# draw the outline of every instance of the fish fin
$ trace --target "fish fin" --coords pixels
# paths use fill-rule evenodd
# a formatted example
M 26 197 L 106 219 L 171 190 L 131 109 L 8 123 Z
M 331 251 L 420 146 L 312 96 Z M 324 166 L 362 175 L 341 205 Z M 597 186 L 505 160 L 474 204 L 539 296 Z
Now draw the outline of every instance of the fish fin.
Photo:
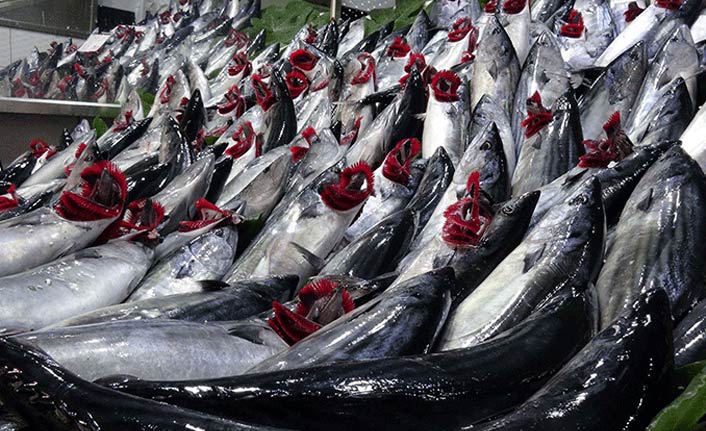
M 230 286 L 229 284 L 223 281 L 217 280 L 200 280 L 197 282 L 201 287 L 204 292 L 208 292 L 219 291 L 224 289 Z
M 325 266 L 325 261 L 321 258 L 312 253 L 300 245 L 291 241 L 290 244 L 307 262 L 314 269 L 318 272 Z
M 498 75 L 498 66 L 496 62 L 497 61 L 492 61 L 487 69 L 487 70 L 489 74 L 493 80 L 496 80 Z
M 541 247 L 530 254 L 525 255 L 523 273 L 528 272 L 541 258 L 544 252 L 546 245 L 542 245 Z
M 653 194 L 653 189 L 650 189 L 648 194 L 639 202 L 637 203 L 636 208 L 641 211 L 647 211 L 649 208 L 652 202 Z
M 56 259 L 63 257 L 71 253 L 71 251 L 75 249 L 75 242 L 71 241 L 71 242 L 66 243 L 60 250 L 56 256 Z M 86 257 L 90 257 L 87 254 Z M 100 256 L 95 256 L 98 257 Z
M 250 342 L 254 344 L 264 345 L 265 343 L 261 336 L 260 332 L 263 328 L 262 326 L 258 326 L 249 324 L 238 324 L 226 329 L 229 335 L 241 338 Z
M 577 180 L 581 179 L 588 170 L 587 168 L 574 168 L 567 173 L 565 178 L 562 184 L 563 185 L 575 184 Z

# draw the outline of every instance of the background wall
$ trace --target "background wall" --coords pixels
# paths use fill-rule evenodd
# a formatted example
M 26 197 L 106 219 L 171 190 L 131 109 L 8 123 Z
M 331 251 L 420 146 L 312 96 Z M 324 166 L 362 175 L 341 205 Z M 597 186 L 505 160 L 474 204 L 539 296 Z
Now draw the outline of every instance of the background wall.
M 49 44 L 53 41 L 65 41 L 67 37 L 10 28 L 0 27 L 0 66 L 4 66 L 27 56 L 31 50 L 35 46 L 41 50 L 45 50 L 49 48 Z M 79 45 L 85 40 L 73 38 L 75 42 Z

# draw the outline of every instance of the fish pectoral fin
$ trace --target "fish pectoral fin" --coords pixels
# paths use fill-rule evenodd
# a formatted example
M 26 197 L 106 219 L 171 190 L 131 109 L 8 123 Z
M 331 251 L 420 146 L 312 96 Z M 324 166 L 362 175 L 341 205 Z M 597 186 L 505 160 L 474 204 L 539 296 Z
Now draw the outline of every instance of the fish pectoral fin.
M 639 210 L 644 212 L 648 210 L 652 202 L 653 193 L 653 189 L 651 187 L 649 191 L 641 201 L 637 203 L 636 208 Z
M 200 285 L 200 286 L 203 291 L 206 292 L 220 291 L 230 286 L 229 284 L 223 281 L 219 280 L 200 280 L 196 282 Z
M 325 261 L 297 243 L 291 242 L 289 243 L 294 249 L 306 262 L 310 264 L 312 268 L 318 272 L 325 266 Z
M 541 247 L 525 256 L 524 263 L 523 273 L 528 272 L 541 258 L 545 249 L 546 245 L 542 245 Z
M 566 174 L 566 177 L 563 182 L 563 185 L 575 184 L 577 180 L 581 179 L 588 170 L 587 168 L 575 168 L 571 170 Z

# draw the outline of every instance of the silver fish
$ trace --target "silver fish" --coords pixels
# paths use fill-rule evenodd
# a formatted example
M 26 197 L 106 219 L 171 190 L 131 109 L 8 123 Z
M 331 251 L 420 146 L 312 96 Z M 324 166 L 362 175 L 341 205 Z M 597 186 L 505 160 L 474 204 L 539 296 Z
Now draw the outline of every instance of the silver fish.
M 596 284 L 598 290 L 602 325 L 606 328 L 619 314 L 628 309 L 637 296 L 652 289 L 662 289 L 669 295 L 672 315 L 677 322 L 689 308 L 706 295 L 701 256 L 706 256 L 706 248 L 703 242 L 690 240 L 701 236 L 705 226 L 692 220 L 700 220 L 706 210 L 706 179 L 700 167 L 677 145 L 665 153 L 644 175 L 623 209 L 616 231 L 615 245 L 607 257 Z
M 425 125 L 422 137 L 422 157 L 429 158 L 439 146 L 443 146 L 455 166 L 459 161 L 465 149 L 465 144 L 464 140 L 470 119 L 469 87 L 455 73 L 448 71 L 442 71 L 435 74 L 432 79 L 430 95 L 427 105 L 425 119 Z
M 167 255 L 153 266 L 129 297 L 127 301 L 136 301 L 176 294 L 196 292 L 201 291 L 204 285 L 203 280 L 220 280 L 232 264 L 235 257 L 238 237 L 237 230 L 231 226 L 223 226 L 208 231 Z
M 537 305 L 560 290 L 563 286 L 586 285 L 596 274 L 603 256 L 605 221 L 599 182 L 593 178 L 588 180 L 566 201 L 550 210 L 535 228 L 530 231 L 524 241 L 500 263 L 494 271 L 451 313 L 435 350 L 442 351 L 472 346 L 491 338 L 510 328 L 529 315 Z
M 0 324 L 3 333 L 10 330 L 37 330 L 49 325 L 76 315 L 121 302 L 126 298 L 144 275 L 151 263 L 153 253 L 150 248 L 142 244 L 123 241 L 117 241 L 80 251 L 55 261 L 18 274 L 0 278 L 0 289 L 2 293 L 0 317 Z
M 172 320 L 135 320 L 110 322 L 64 328 L 56 328 L 40 332 L 14 337 L 17 341 L 40 348 L 62 365 L 82 378 L 89 381 L 118 374 L 129 375 L 148 380 L 173 380 L 222 377 L 241 374 L 256 364 L 286 348 L 286 344 L 267 326 L 249 323 L 214 325 Z

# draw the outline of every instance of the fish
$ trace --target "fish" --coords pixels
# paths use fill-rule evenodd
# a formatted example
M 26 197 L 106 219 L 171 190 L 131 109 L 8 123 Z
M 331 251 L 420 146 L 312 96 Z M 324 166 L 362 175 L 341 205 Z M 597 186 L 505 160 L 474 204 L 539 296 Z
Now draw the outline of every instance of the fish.
M 678 139 L 688 126 L 694 115 L 694 109 L 690 99 L 686 83 L 680 76 L 662 90 L 663 91 L 646 120 L 646 124 L 639 127 L 645 127 L 643 132 L 637 138 L 640 145 L 647 145 L 667 140 L 674 140 Z
M 450 71 L 441 70 L 433 76 L 430 85 L 431 90 L 427 105 L 425 119 L 425 125 L 422 137 L 422 157 L 429 158 L 439 146 L 443 146 L 455 166 L 459 161 L 465 149 L 464 134 L 467 130 L 470 119 L 469 110 L 469 88 L 456 74 Z
M 702 300 L 688 312 L 682 320 L 675 325 L 673 338 L 674 348 L 674 365 L 676 369 L 698 361 L 706 360 L 706 319 L 706 301 Z
M 706 166 L 706 155 L 704 151 L 706 148 L 703 144 L 703 139 L 700 130 L 706 116 L 706 109 L 702 107 L 698 109 L 698 110 L 689 124 L 679 138 L 682 144 L 682 148 L 696 161 L 703 170 Z
M 269 218 L 262 231 L 235 262 L 223 279 L 228 282 L 266 275 L 279 275 L 296 274 L 303 281 L 320 269 L 321 262 L 341 240 L 347 228 L 364 202 L 373 191 L 373 179 L 372 172 L 367 164 L 362 162 L 339 171 L 336 167 L 331 168 L 323 173 L 320 178 L 305 189 L 286 207 L 276 212 L 276 217 Z
M 171 382 L 141 381 L 130 379 L 109 383 L 107 387 L 126 393 L 212 414 L 224 414 L 233 419 L 273 426 L 292 426 L 301 429 L 322 430 L 334 424 L 346 430 L 366 428 L 377 430 L 420 430 L 434 428 L 455 429 L 470 422 L 493 416 L 524 401 L 578 352 L 593 335 L 595 324 L 595 300 L 590 293 L 579 291 L 559 295 L 521 323 L 494 339 L 477 346 L 440 353 L 342 363 L 208 380 Z M 367 411 L 364 417 L 350 413 L 355 411 Z
M 574 72 L 592 68 L 616 37 L 616 30 L 608 0 L 575 0 L 571 9 L 567 11 L 565 16 L 557 17 L 554 23 L 554 28 L 562 55 L 567 64 Z
M 57 328 L 14 336 L 14 340 L 43 350 L 61 365 L 85 380 L 93 381 L 100 378 L 121 374 L 134 376 L 138 378 L 166 380 L 222 377 L 241 374 L 263 360 L 286 348 L 286 344 L 266 325 L 243 322 L 217 322 L 209 324 L 179 320 L 140 320 L 112 321 L 79 326 Z M 169 358 L 169 366 L 164 366 L 164 356 Z M 155 355 L 154 351 L 160 351 L 163 355 Z
M 359 53 L 344 60 L 344 83 L 341 96 L 343 103 L 340 107 L 341 135 L 346 136 L 352 132 L 363 133 L 374 119 L 374 106 L 359 103 L 366 97 L 375 92 L 375 79 L 376 65 L 375 60 L 369 53 Z
M 233 206 L 238 201 L 246 201 L 246 207 L 243 213 L 243 217 L 255 219 L 259 217 L 267 218 L 286 191 L 287 181 L 292 165 L 292 159 L 290 149 L 286 147 L 279 147 L 253 160 L 245 166 L 241 172 L 225 185 L 222 192 L 216 201 L 216 205 L 228 208 Z
M 452 311 L 436 346 L 434 351 L 444 351 L 472 346 L 489 339 L 514 326 L 529 315 L 535 307 L 565 286 L 585 284 L 595 279 L 603 258 L 605 227 L 604 212 L 599 181 L 591 177 L 565 201 L 551 209 L 516 248 L 489 274 L 481 284 Z
M 645 77 L 633 104 L 631 114 L 626 123 L 626 130 L 632 140 L 639 143 L 652 116 L 657 102 L 678 77 L 689 78 L 699 66 L 699 58 L 692 41 L 688 28 L 681 26 L 671 33 L 659 51 Z
M 541 195 L 532 217 L 531 226 L 535 226 L 551 208 L 567 199 L 586 178 L 594 176 L 600 181 L 602 196 L 608 224 L 612 225 L 616 223 L 627 200 L 644 174 L 663 153 L 676 144 L 676 141 L 665 141 L 657 144 L 635 147 L 634 152 L 612 166 L 608 165 L 604 167 L 584 167 L 578 166 L 574 168 L 550 183 L 540 188 Z
M 282 76 L 278 71 L 273 70 L 271 74 L 270 83 L 269 87 L 262 85 L 261 81 L 253 80 L 253 85 L 258 98 L 258 102 L 265 112 L 263 123 L 262 151 L 265 153 L 272 149 L 289 143 L 295 137 L 297 126 L 297 119 L 295 115 L 292 99 Z
M 418 138 L 421 131 L 422 122 L 419 116 L 426 107 L 426 101 L 425 84 L 420 74 L 415 70 L 410 71 L 410 76 L 406 83 L 404 91 L 396 97 L 394 101 L 381 112 L 350 148 L 346 155 L 347 163 L 352 164 L 362 160 L 373 168 L 377 168 L 385 156 L 400 140 L 410 138 Z
M 474 172 L 478 172 L 478 185 L 490 202 L 504 202 L 509 196 L 509 179 L 507 173 L 504 153 L 498 130 L 494 123 L 489 123 L 481 134 L 476 135 L 465 151 L 462 158 L 454 172 L 452 181 L 446 189 L 431 215 L 423 230 L 416 237 L 412 247 L 412 252 L 405 257 L 399 266 L 398 270 L 403 270 L 420 254 L 425 254 L 424 246 L 441 233 L 446 219 L 444 215 L 449 207 L 470 192 L 471 186 L 469 179 Z
M 483 131 L 491 122 L 495 123 L 502 141 L 503 149 L 507 163 L 508 175 L 512 175 L 515 169 L 519 147 L 515 146 L 510 120 L 507 113 L 499 106 L 492 96 L 485 94 L 478 102 L 473 110 L 467 134 L 472 137 L 477 135 Z
M 27 187 L 50 182 L 57 179 L 64 178 L 67 176 L 66 169 L 70 164 L 75 163 L 78 156 L 75 154 L 80 154 L 79 149 L 88 147 L 95 143 L 96 136 L 94 130 L 89 130 L 88 132 L 82 133 L 75 138 L 73 143 L 63 150 L 49 159 L 32 173 L 26 180 L 21 183 L 15 185 Z
M 519 79 L 515 93 L 514 100 L 515 108 L 512 112 L 511 123 L 515 144 L 513 156 L 519 155 L 524 137 L 524 130 L 520 123 L 528 116 L 526 101 L 537 91 L 540 95 L 543 103 L 547 106 L 553 106 L 555 102 L 569 90 L 571 75 L 562 57 L 556 37 L 547 32 L 543 32 L 537 39 L 530 49 Z
M 700 216 L 706 191 L 705 177 L 698 165 L 678 146 L 674 146 L 663 154 L 644 174 L 623 209 L 616 230 L 615 246 L 607 256 L 596 283 L 599 294 L 602 326 L 606 327 L 624 311 L 629 308 L 641 293 L 654 289 L 665 290 L 669 296 L 672 315 L 677 321 L 699 300 L 706 295 L 703 271 L 699 269 L 698 257 L 706 252 L 699 241 L 686 240 L 700 234 L 701 224 L 690 222 Z
M 0 333 L 37 330 L 75 315 L 122 302 L 145 274 L 151 263 L 153 253 L 150 247 L 142 244 L 125 241 L 117 241 L 82 250 L 52 262 L 12 275 L 0 278 L 0 289 L 3 293 L 2 298 L 3 305 L 0 314 Z
M 128 302 L 138 301 L 178 294 L 198 292 L 208 285 L 208 280 L 220 280 L 232 264 L 237 250 L 238 232 L 234 226 L 219 226 L 204 233 L 166 255 L 151 268 L 128 298 Z
M 526 0 L 505 0 L 500 2 L 496 2 L 496 15 L 502 25 L 505 29 L 515 49 L 520 65 L 524 64 L 530 49 L 530 39 L 529 30 L 531 18 L 530 17 L 530 2 Z
M 159 230 L 164 234 L 171 232 L 176 229 L 182 220 L 186 220 L 194 207 L 196 200 L 206 195 L 209 187 L 213 170 L 215 160 L 214 155 L 210 154 L 205 157 L 196 161 L 174 179 L 160 192 L 153 196 L 153 200 L 161 204 L 165 211 L 165 218 Z
M 99 162 L 81 171 L 79 190 L 64 191 L 56 204 L 0 222 L 0 242 L 8 251 L 0 264 L 0 276 L 16 274 L 52 261 L 67 254 L 80 250 L 91 244 L 122 212 L 126 196 L 126 184 L 123 174 L 108 162 Z
M 195 427 L 212 430 L 233 430 L 251 431 L 256 429 L 267 430 L 268 428 L 245 425 L 163 404 L 126 395 L 84 380 L 62 367 L 45 353 L 38 349 L 23 345 L 6 338 L 0 339 L 3 372 L 0 376 L 0 398 L 26 421 L 33 428 L 44 428 L 48 426 L 57 430 L 67 430 L 90 423 L 92 427 L 131 430 L 147 429 L 154 427 L 165 430 L 182 430 Z M 38 403 L 37 398 L 41 393 L 42 402 Z M 60 403 L 62 407 L 58 409 L 53 406 Z M 10 368 L 16 372 L 10 374 Z M 116 411 L 115 406 L 121 407 Z
M 325 326 L 308 337 L 269 359 L 262 361 L 248 372 L 257 373 L 307 367 L 335 362 L 368 360 L 377 358 L 403 356 L 429 352 L 442 325 L 450 305 L 450 292 L 454 287 L 453 271 L 447 268 L 443 268 L 420 275 L 384 292 L 371 301 Z
M 579 106 L 583 136 L 586 139 L 597 139 L 600 131 L 600 127 L 606 120 L 606 113 L 619 112 L 622 119 L 628 119 L 632 108 L 643 81 L 648 71 L 646 44 L 640 41 L 615 59 L 596 80 L 579 102 Z
M 524 139 L 518 158 L 517 166 L 512 178 L 512 191 L 514 195 L 521 194 L 537 189 L 559 177 L 577 164 L 580 156 L 584 153 L 583 140 L 577 102 L 571 89 L 556 100 L 550 111 L 542 106 L 542 99 L 538 92 L 527 100 L 528 116 L 525 122 Z
M 349 243 L 356 240 L 370 230 L 372 226 L 398 211 L 406 207 L 413 196 L 424 172 L 415 162 L 415 157 L 421 153 L 421 143 L 415 138 L 400 141 L 386 157 L 382 166 L 375 171 L 373 176 L 374 192 L 366 201 L 356 219 L 346 230 L 344 237 L 344 242 Z
M 370 279 L 383 274 L 393 272 L 401 259 L 405 255 L 414 235 L 416 228 L 415 213 L 409 209 L 403 209 L 384 218 L 330 257 L 327 261 L 325 266 L 320 270 L 319 275 L 344 275 L 366 279 Z
M 289 144 L 289 149 L 292 159 L 291 167 L 286 186 L 286 193 L 293 197 L 297 195 L 309 184 L 324 171 L 342 160 L 347 149 L 346 143 L 340 144 L 330 129 L 324 129 L 319 132 L 312 127 L 304 130 L 301 135 L 302 140 L 298 139 Z
M 653 290 L 641 294 L 630 308 L 613 323 L 599 333 L 570 361 L 536 393 L 516 410 L 501 418 L 468 429 L 485 431 L 496 430 L 520 430 L 535 429 L 552 430 L 600 428 L 611 429 L 637 430 L 645 428 L 661 407 L 660 388 L 673 366 L 671 320 L 667 295 L 663 291 Z
M 217 283 L 204 284 L 204 291 L 175 294 L 150 298 L 102 308 L 91 312 L 77 315 L 50 326 L 50 328 L 77 326 L 112 321 L 162 319 L 183 320 L 204 323 L 216 321 L 234 321 L 248 318 L 271 308 L 272 300 L 285 301 L 289 299 L 298 281 L 296 277 L 283 276 L 240 282 L 233 285 L 221 285 Z
M 475 108 L 480 99 L 486 94 L 492 95 L 503 110 L 510 116 L 513 111 L 513 105 L 514 96 L 521 71 L 521 67 L 517 54 L 507 33 L 496 16 L 490 16 L 483 32 L 483 38 L 477 49 L 470 85 L 471 91 L 471 108 Z
M 455 170 L 451 161 L 443 147 L 439 147 L 427 161 L 425 169 L 414 194 L 408 202 L 406 208 L 413 210 L 418 217 L 418 231 L 422 229 L 427 223 L 431 217 L 433 212 L 453 178 Z

